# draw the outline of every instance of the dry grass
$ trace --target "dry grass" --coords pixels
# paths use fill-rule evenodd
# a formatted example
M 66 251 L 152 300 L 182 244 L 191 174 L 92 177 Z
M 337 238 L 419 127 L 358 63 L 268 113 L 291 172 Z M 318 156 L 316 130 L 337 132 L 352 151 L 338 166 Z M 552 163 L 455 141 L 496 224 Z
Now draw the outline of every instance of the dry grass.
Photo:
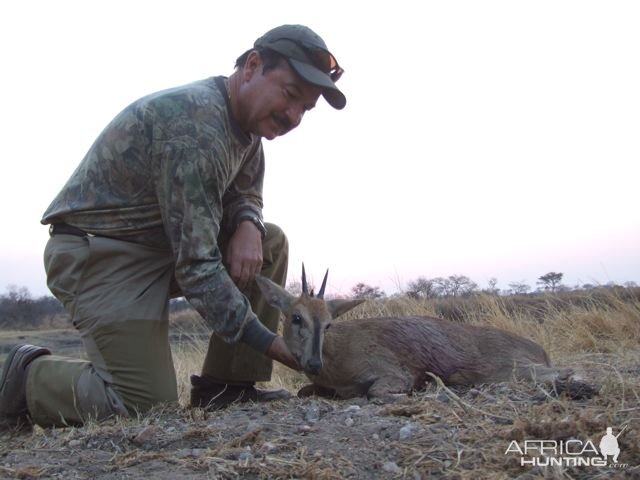
M 446 300 L 448 304 L 443 306 L 443 300 L 423 300 L 410 298 L 406 296 L 366 302 L 338 319 L 402 316 L 442 316 L 437 313 L 453 311 L 452 317 L 471 324 L 488 325 L 506 330 L 530 339 L 542 345 L 556 364 L 565 365 L 570 364 L 576 355 L 590 353 L 606 353 L 622 355 L 640 345 L 640 298 L 628 296 L 624 298 L 612 291 L 591 295 L 587 293 L 574 294 L 563 297 L 548 295 L 539 298 L 534 302 L 523 296 L 523 306 L 514 305 L 514 298 L 481 295 L 470 299 Z M 208 346 L 207 335 L 210 330 L 199 316 L 192 312 L 184 311 L 172 316 L 173 330 L 181 333 L 181 341 L 174 345 L 174 360 L 179 381 L 180 399 L 183 404 L 188 403 L 188 375 L 199 371 Z M 295 391 L 306 383 L 305 376 L 275 363 L 272 381 L 265 385 L 270 388 L 284 388 Z

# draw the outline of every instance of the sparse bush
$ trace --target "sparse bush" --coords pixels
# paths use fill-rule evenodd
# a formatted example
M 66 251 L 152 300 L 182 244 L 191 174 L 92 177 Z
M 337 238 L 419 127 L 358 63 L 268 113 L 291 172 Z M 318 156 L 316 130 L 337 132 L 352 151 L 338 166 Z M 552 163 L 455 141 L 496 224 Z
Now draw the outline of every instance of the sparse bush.
M 369 299 L 372 300 L 383 298 L 387 295 L 378 286 L 371 286 L 364 283 L 359 283 L 353 287 L 351 291 L 351 295 L 355 298 Z
M 62 305 L 58 300 L 51 296 L 44 296 L 34 299 L 27 288 L 10 285 L 7 289 L 7 293 L 0 296 L 0 329 L 27 329 L 40 328 L 44 326 L 49 326 L 53 319 L 64 314 L 64 309 Z

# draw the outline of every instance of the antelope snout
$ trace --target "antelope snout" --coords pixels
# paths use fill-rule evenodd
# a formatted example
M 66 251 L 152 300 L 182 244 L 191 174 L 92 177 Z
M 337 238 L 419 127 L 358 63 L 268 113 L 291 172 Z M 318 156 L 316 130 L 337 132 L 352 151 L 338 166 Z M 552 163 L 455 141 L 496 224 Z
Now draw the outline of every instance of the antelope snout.
M 305 368 L 305 372 L 310 374 L 315 375 L 319 373 L 323 365 L 321 359 L 311 359 L 306 363 Z

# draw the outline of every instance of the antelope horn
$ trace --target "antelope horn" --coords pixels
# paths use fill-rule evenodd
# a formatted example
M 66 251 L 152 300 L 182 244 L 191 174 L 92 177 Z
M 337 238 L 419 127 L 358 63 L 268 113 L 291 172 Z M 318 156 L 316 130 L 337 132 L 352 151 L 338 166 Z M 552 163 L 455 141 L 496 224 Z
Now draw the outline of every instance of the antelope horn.
M 320 289 L 318 293 L 317 298 L 323 299 L 324 294 L 327 281 L 328 273 L 328 269 L 327 269 Z
M 302 293 L 306 295 L 308 295 L 308 288 L 307 283 L 305 270 L 304 263 L 302 265 Z

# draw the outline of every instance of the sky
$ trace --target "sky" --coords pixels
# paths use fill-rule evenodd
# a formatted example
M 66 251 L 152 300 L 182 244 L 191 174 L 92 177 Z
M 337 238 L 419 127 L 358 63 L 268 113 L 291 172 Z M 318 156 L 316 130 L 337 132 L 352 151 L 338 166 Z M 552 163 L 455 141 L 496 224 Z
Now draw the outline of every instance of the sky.
M 231 75 L 236 58 L 267 30 L 284 23 L 303 23 L 321 35 L 346 72 L 338 84 L 349 100 L 344 111 L 335 111 L 321 99 L 294 132 L 265 144 L 267 163 L 264 193 L 264 218 L 284 228 L 290 243 L 289 281 L 299 279 L 301 261 L 317 284 L 329 267 L 328 293 L 346 293 L 360 281 L 392 293 L 416 278 L 464 274 L 483 286 L 494 276 L 500 289 L 520 280 L 534 287 L 538 277 L 550 271 L 563 272 L 565 284 L 640 281 L 640 61 L 640 1 L 430 1 L 358 2 L 242 1 L 19 1 L 0 5 L 0 103 L 0 218 L 0 292 L 10 284 L 28 287 L 34 295 L 48 294 L 41 255 L 49 233 L 38 221 L 102 129 L 124 106 L 149 93 L 215 75 Z

